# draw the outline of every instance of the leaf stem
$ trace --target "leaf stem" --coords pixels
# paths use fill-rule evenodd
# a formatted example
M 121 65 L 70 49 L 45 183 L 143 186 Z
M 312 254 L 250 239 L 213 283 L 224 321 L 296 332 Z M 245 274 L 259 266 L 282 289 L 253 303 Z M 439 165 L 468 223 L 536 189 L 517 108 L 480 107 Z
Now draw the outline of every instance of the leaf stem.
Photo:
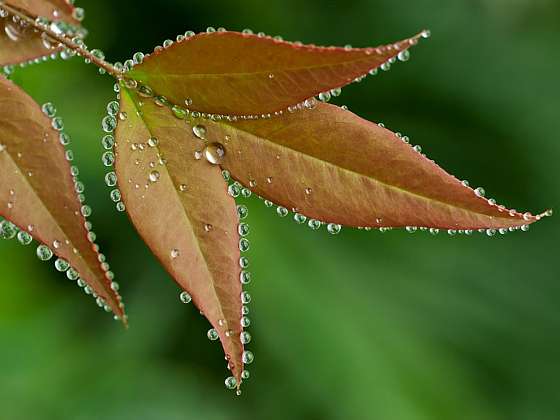
M 15 8 L 4 3 L 0 2 L 0 6 L 11 14 L 18 17 L 35 28 L 37 30 L 47 35 L 51 38 L 55 40 L 60 44 L 73 51 L 98 67 L 116 79 L 121 79 L 123 74 L 110 63 L 92 54 L 86 47 L 75 42 L 65 35 L 56 33 L 47 26 L 39 24 L 34 18 L 29 16 Z

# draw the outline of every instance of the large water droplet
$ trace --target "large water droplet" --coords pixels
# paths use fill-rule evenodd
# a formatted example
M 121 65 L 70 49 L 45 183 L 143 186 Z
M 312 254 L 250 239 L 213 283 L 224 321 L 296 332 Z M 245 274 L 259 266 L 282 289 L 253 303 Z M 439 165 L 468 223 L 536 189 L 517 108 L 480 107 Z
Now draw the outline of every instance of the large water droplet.
M 203 151 L 204 155 L 208 162 L 214 165 L 218 165 L 222 163 L 224 159 L 225 155 L 225 149 L 222 144 L 216 142 L 208 144 Z

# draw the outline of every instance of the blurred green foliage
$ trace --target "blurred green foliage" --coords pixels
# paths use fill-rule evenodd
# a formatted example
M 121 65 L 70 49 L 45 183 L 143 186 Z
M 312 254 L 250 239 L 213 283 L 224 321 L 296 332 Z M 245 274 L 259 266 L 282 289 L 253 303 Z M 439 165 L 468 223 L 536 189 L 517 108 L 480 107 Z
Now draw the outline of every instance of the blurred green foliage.
M 256 199 L 249 200 L 251 228 L 252 312 L 252 349 L 256 355 L 251 377 L 239 399 L 222 387 L 226 371 L 220 346 L 206 339 L 207 324 L 193 307 L 179 304 L 178 290 L 136 235 L 125 216 L 116 213 L 103 182 L 100 121 L 113 95 L 111 79 L 97 75 L 96 69 L 73 58 L 18 70 L 14 78 L 40 102 L 54 101 L 66 123 L 94 214 L 92 218 L 103 252 L 107 253 L 128 304 L 132 327 L 126 332 L 51 266 L 38 262 L 31 247 L 25 250 L 14 241 L 0 243 L 0 395 L 2 420 L 179 419 L 214 419 L 551 420 L 560 418 L 560 337 L 558 241 L 560 226 L 556 217 L 533 226 L 529 232 L 491 238 L 476 234 L 473 238 L 344 230 L 337 238 L 279 218 Z M 240 30 L 245 27 L 310 43 L 369 46 L 404 38 L 426 27 L 432 30 L 433 38 L 413 49 L 410 62 L 345 89 L 339 100 L 358 114 L 407 134 L 443 167 L 512 207 L 536 212 L 559 204 L 560 196 L 557 172 L 560 144 L 558 140 L 560 3 L 552 0 L 426 0 L 294 1 L 161 0 L 147 4 L 131 0 L 78 0 L 87 13 L 88 45 L 102 48 L 110 61 L 124 60 L 138 50 L 149 51 L 164 40 L 190 29 L 200 31 L 211 25 Z

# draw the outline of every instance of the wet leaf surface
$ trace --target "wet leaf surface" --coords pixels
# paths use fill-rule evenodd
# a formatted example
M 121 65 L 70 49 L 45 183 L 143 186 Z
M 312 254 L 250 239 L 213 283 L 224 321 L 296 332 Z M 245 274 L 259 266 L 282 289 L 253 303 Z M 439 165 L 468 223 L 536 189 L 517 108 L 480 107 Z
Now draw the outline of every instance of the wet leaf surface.
M 34 28 L 11 15 L 3 16 L 0 12 L 0 49 L 0 66 L 11 65 L 26 62 L 48 56 L 59 51 L 54 41 L 40 35 Z M 12 7 L 34 19 L 40 16 L 52 21 L 60 21 L 77 26 L 79 22 L 73 16 L 74 7 L 64 0 L 5 0 L 5 5 Z
M 408 49 L 417 43 L 421 35 L 399 42 L 374 48 L 354 48 L 320 47 L 287 42 L 259 36 L 234 32 L 199 33 L 154 53 L 129 72 L 130 77 L 148 85 L 157 93 L 166 97 L 177 105 L 196 111 L 224 115 L 259 115 L 283 111 L 323 92 L 342 87 L 393 59 L 400 55 L 404 60 Z
M 130 218 L 143 239 L 181 288 L 189 294 L 196 305 L 218 333 L 237 383 L 241 382 L 243 344 L 240 339 L 242 329 L 240 323 L 242 306 L 240 277 L 241 273 L 237 211 L 234 199 L 227 194 L 227 186 L 219 167 L 203 159 L 195 159 L 195 153 L 202 150 L 204 142 L 198 138 L 184 121 L 174 117 L 169 109 L 157 106 L 153 100 L 144 100 L 123 88 L 121 92 L 121 112 L 126 113 L 126 119 L 120 120 L 116 132 L 116 162 L 115 167 L 123 200 Z
M 111 288 L 111 284 L 100 262 L 100 255 L 88 238 L 89 231 L 85 228 L 86 219 L 82 214 L 85 210 L 78 199 L 70 165 L 66 159 L 65 150 L 59 139 L 60 133 L 53 128 L 51 121 L 32 98 L 11 82 L 0 76 L 0 215 L 31 235 L 34 239 L 51 248 L 56 256 L 67 261 L 78 273 L 80 277 L 110 308 L 121 319 L 124 314 L 118 293 Z

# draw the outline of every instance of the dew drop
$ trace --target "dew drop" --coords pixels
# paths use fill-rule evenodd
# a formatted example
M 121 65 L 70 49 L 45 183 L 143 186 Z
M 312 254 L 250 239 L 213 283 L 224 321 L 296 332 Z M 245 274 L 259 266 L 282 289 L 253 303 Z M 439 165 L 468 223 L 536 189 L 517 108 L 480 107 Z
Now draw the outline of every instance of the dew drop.
M 219 335 L 215 328 L 214 330 L 214 328 L 208 330 L 207 335 L 208 339 L 212 341 L 215 341 L 219 339 Z
M 205 126 L 201 125 L 196 125 L 191 129 L 193 130 L 193 134 L 198 138 L 204 140 L 206 137 L 206 133 L 207 131 Z
M 185 304 L 187 304 L 191 302 L 192 300 L 192 298 L 190 294 L 185 291 L 182 291 L 180 295 L 180 301 Z
M 208 144 L 203 151 L 205 157 L 208 162 L 214 165 L 218 165 L 222 163 L 224 159 L 225 155 L 225 149 L 222 144 L 216 142 Z
M 45 245 L 42 244 L 37 247 L 36 253 L 38 258 L 43 261 L 47 261 L 51 259 L 53 257 L 53 253 L 51 249 Z
M 479 187 L 475 189 L 474 192 L 477 197 L 484 197 L 485 195 L 485 190 L 481 187 Z
M 237 385 L 237 380 L 232 376 L 225 378 L 225 385 L 227 389 L 235 389 Z
M 160 177 L 160 173 L 157 171 L 151 171 L 149 175 L 149 181 L 153 183 L 157 182 L 158 181 Z

